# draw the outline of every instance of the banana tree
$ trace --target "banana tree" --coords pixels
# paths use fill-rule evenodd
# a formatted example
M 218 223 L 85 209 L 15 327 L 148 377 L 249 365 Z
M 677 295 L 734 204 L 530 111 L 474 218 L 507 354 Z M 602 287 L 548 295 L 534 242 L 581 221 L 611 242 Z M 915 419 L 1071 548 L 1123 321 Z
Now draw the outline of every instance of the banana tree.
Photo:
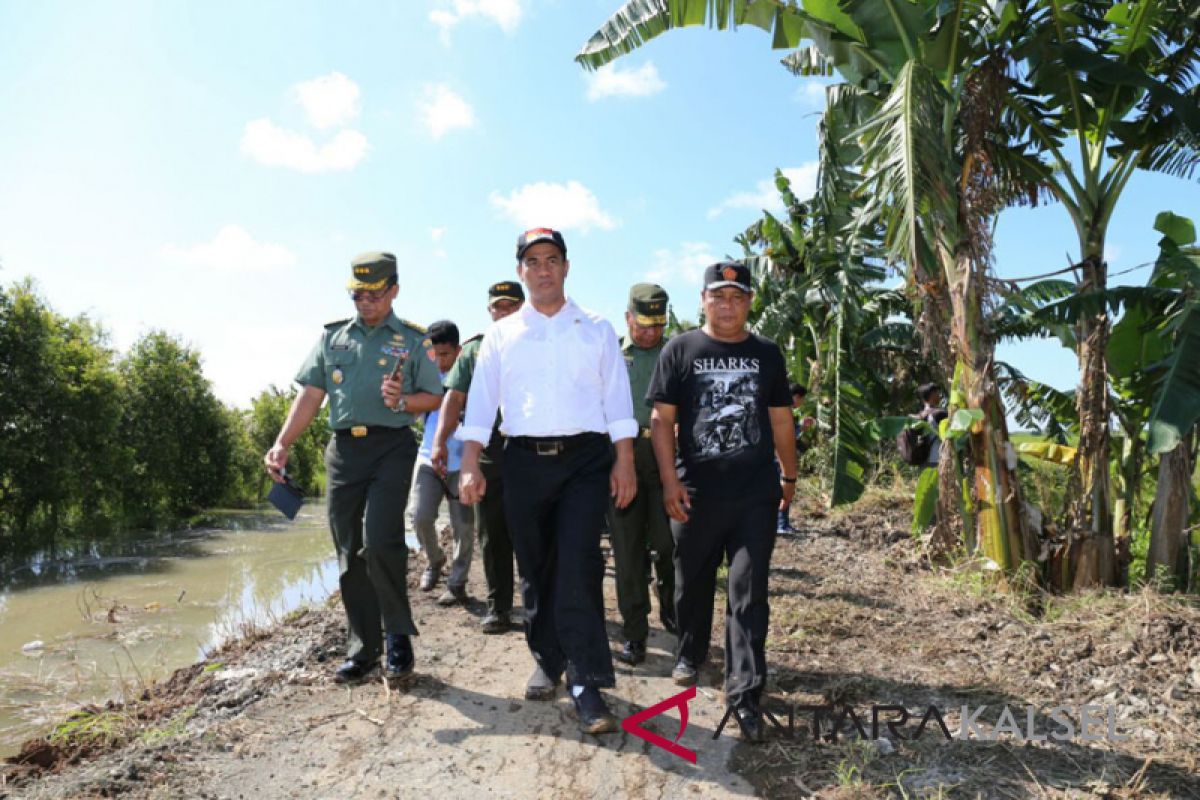
M 1080 275 L 1078 293 L 1104 292 L 1108 278 L 1104 252 L 1109 222 L 1130 179 L 1139 168 L 1189 178 L 1200 161 L 1200 5 L 1190 0 L 1026 0 L 1010 31 L 1023 69 L 1006 95 L 1007 112 L 1039 152 L 1028 165 L 1040 172 L 1042 185 L 1064 206 L 1076 230 Z M 1089 533 L 1095 571 L 1084 583 L 1113 583 L 1117 577 L 1113 558 L 1113 507 L 1109 467 L 1110 411 L 1105 359 L 1112 318 L 1105 308 L 1080 318 L 1076 329 L 1080 384 L 1076 395 L 1081 436 L 1076 464 L 1079 490 L 1069 510 L 1074 526 Z M 1075 139 L 1074 154 L 1065 140 Z
M 984 325 L 983 312 L 991 219 L 999 209 L 1023 196 L 1017 175 L 1029 165 L 1004 154 L 990 130 L 1002 122 L 997 114 L 1004 56 L 987 59 L 1013 19 L 979 2 L 927 0 L 808 0 L 798 5 L 775 0 L 631 0 L 586 43 L 576 60 L 594 69 L 672 28 L 708 23 L 722 29 L 746 23 L 771 32 L 774 46 L 793 49 L 784 64 L 799 74 L 836 71 L 848 85 L 879 100 L 879 108 L 853 135 L 864 147 L 857 167 L 864 175 L 856 191 L 868 201 L 856 220 L 885 225 L 889 256 L 906 264 L 910 283 L 922 303 L 923 316 L 952 323 L 933 326 L 941 335 L 931 337 L 935 349 L 954 354 L 943 361 L 962 381 L 951 389 L 951 401 L 979 414 L 969 434 L 973 460 L 973 498 L 984 551 L 1002 570 L 1011 571 L 1036 552 L 1025 528 L 1005 418 L 991 367 L 992 343 Z

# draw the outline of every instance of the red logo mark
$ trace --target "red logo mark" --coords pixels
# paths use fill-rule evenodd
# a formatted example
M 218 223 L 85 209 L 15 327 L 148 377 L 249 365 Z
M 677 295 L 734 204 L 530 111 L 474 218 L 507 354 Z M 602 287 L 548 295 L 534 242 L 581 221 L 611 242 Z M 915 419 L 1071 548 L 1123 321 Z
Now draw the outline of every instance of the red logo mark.
M 685 731 L 688 720 L 688 702 L 696 696 L 696 687 L 692 686 L 686 690 L 625 719 L 620 723 L 623 730 L 671 753 L 693 764 L 697 763 L 697 753 L 677 744 Z M 673 707 L 678 707 L 680 711 L 680 726 L 678 735 L 671 741 L 642 727 L 641 724 Z
M 730 267 L 726 267 L 723 271 L 722 275 L 724 279 L 728 281 L 734 281 L 737 277 L 737 272 L 734 268 Z

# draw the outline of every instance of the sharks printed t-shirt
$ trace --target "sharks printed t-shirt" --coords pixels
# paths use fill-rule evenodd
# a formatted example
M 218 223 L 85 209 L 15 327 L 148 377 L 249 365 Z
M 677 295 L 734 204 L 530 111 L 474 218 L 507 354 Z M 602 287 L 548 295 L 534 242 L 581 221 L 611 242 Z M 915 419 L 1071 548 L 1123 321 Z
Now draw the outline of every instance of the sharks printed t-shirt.
M 739 343 L 721 342 L 696 329 L 671 338 L 660 355 L 646 396 L 649 401 L 674 405 L 677 410 L 678 437 L 677 472 L 685 487 L 705 496 L 728 497 L 780 493 L 774 462 L 774 446 L 768 408 L 792 406 L 784 355 L 773 341 L 754 334 Z

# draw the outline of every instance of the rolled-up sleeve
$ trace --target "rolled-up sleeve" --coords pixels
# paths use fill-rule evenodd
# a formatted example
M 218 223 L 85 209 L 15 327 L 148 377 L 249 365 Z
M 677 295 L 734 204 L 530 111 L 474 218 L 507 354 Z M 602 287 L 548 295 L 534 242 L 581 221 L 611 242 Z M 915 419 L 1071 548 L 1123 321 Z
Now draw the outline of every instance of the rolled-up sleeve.
M 497 341 L 497 330 L 494 325 L 485 336 L 478 352 L 470 385 L 464 423 L 457 434 L 458 438 L 464 441 L 474 441 L 486 445 L 490 439 L 493 425 L 500 403 L 500 353 Z
M 602 402 L 607 432 L 613 442 L 636 437 L 638 430 L 638 426 L 633 413 L 632 398 L 627 369 L 624 362 L 617 337 L 611 325 L 605 321 L 600 368 L 604 387 Z

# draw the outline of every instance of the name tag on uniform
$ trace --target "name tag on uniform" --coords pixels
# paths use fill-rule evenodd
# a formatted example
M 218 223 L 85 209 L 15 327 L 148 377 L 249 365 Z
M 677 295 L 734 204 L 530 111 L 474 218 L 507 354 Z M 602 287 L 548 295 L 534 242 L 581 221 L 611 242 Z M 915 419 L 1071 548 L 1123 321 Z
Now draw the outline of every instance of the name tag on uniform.
M 335 343 L 330 346 L 330 350 L 337 351 L 347 351 L 353 349 L 353 343 Z

